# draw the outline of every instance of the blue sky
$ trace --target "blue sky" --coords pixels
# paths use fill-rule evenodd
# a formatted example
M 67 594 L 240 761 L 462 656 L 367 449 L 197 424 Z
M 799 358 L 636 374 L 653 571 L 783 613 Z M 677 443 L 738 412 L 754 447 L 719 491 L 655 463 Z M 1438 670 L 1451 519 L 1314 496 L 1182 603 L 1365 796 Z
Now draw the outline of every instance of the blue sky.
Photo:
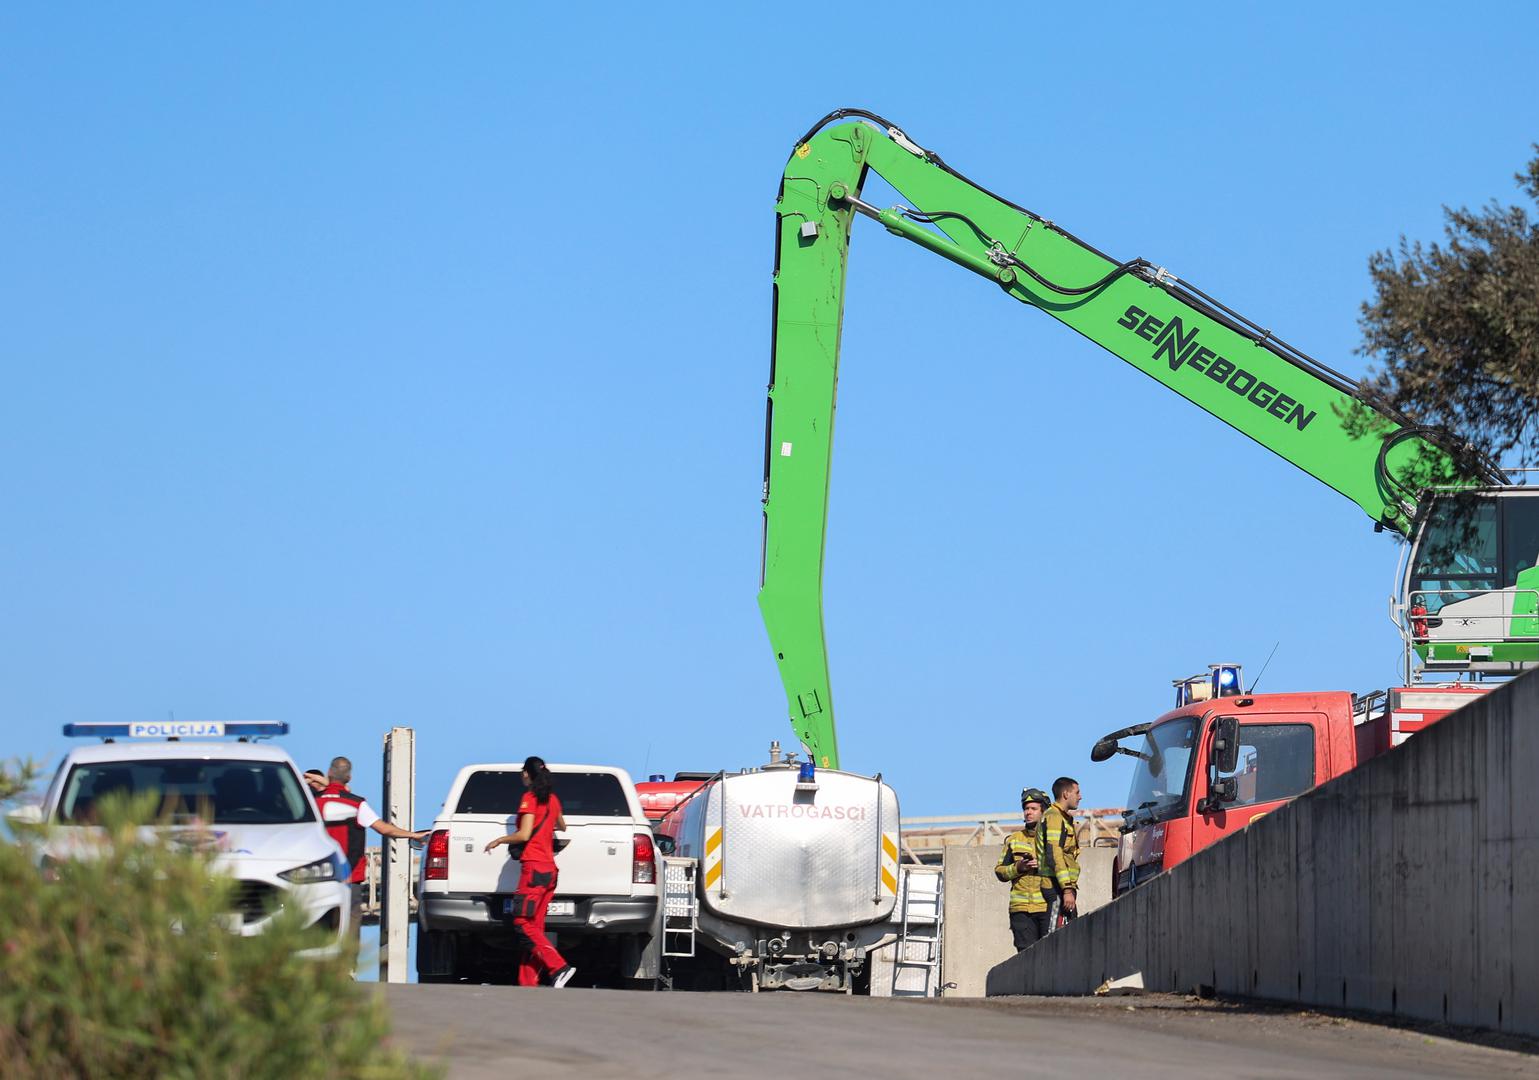
M 1352 372 L 1369 252 L 1440 231 L 1440 205 L 1517 198 L 1511 178 L 1539 136 L 1532 5 L 1370 5 L 1097 7 L 1092 15 L 1016 4 L 984 18 L 922 6 L 837 13 L 833 8 L 458 6 L 452 9 L 342 5 L 10 8 L 0 13 L 0 290 L 0 506 L 0 754 L 57 760 L 65 721 L 143 718 L 279 718 L 296 725 L 287 747 L 303 765 L 354 756 L 360 790 L 377 799 L 381 735 L 394 724 L 418 729 L 418 821 L 429 818 L 460 764 L 525 756 L 622 764 L 636 774 L 752 765 L 790 728 L 755 597 L 774 191 L 792 140 L 828 109 L 858 104 L 890 116 L 962 170 L 1116 255 L 1163 263 L 1333 366 Z M 1120 805 L 1127 769 L 1087 761 L 1095 737 L 1167 708 L 1170 679 L 1224 658 L 1257 668 L 1280 641 L 1262 689 L 1369 689 L 1394 679 L 1399 647 L 1385 614 L 1397 549 L 1347 502 L 1047 318 L 861 221 L 852 247 L 826 578 L 826 620 L 845 764 L 892 779 L 909 815 L 1009 810 L 1023 785 L 1077 774 L 1090 805 Z

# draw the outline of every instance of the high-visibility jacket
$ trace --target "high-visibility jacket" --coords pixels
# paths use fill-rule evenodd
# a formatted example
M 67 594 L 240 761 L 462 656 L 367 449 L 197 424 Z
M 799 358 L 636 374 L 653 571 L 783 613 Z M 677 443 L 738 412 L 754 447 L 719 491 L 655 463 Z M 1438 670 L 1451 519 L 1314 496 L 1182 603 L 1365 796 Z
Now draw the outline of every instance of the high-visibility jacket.
M 1047 808 L 1038 826 L 1037 839 L 1040 852 L 1041 887 L 1044 892 L 1059 892 L 1068 888 L 1077 888 L 1079 873 L 1078 855 L 1079 846 L 1072 816 L 1055 804 Z
M 1036 859 L 1040 868 L 1040 853 L 1037 840 L 1037 829 L 1029 831 L 1022 830 L 1011 833 L 1004 842 L 999 862 L 994 869 L 999 881 L 1011 883 L 1009 912 L 1041 913 L 1047 911 L 1047 904 L 1041 889 L 1040 869 L 1019 872 L 1015 860 L 1018 855 Z
M 339 784 L 333 783 L 315 798 L 326 831 L 342 850 L 351 867 L 350 882 L 362 882 L 365 877 L 366 828 L 359 822 L 359 808 L 365 805 L 365 800 Z

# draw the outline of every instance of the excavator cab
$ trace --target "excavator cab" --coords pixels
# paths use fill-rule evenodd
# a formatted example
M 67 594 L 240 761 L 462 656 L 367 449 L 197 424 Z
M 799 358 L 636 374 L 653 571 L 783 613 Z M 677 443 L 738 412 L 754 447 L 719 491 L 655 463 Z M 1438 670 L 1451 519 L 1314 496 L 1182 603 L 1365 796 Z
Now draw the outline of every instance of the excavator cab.
M 1539 665 L 1539 486 L 1516 485 L 1432 494 L 1423 504 L 1408 554 L 1398 599 L 1391 608 L 1405 642 L 1409 677 L 1416 661 L 1424 671 L 1511 674 Z

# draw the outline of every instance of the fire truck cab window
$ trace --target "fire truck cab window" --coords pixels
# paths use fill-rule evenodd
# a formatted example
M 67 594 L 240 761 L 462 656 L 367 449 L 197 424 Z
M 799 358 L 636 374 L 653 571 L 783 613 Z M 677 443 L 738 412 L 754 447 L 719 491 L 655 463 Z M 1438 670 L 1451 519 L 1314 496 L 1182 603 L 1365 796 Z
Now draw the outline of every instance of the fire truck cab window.
M 1161 724 L 1150 731 L 1140 747 L 1129 796 L 1128 810 L 1148 810 L 1154 821 L 1180 816 L 1183 810 L 1195 738 L 1196 722 L 1188 717 Z
M 1315 731 L 1308 724 L 1241 724 L 1239 763 L 1234 773 L 1220 774 L 1220 778 L 1233 777 L 1236 781 L 1238 797 L 1230 806 L 1240 806 L 1289 799 L 1314 786 L 1314 763 Z

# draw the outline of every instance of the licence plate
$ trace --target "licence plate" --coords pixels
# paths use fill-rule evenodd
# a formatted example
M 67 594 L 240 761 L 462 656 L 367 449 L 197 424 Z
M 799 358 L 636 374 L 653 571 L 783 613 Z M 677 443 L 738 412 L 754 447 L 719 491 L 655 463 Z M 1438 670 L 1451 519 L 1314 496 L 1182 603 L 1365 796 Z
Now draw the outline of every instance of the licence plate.
M 575 901 L 553 901 L 548 904 L 547 916 L 570 916 L 575 914 Z M 503 901 L 503 914 L 510 917 L 513 913 L 511 897 Z

